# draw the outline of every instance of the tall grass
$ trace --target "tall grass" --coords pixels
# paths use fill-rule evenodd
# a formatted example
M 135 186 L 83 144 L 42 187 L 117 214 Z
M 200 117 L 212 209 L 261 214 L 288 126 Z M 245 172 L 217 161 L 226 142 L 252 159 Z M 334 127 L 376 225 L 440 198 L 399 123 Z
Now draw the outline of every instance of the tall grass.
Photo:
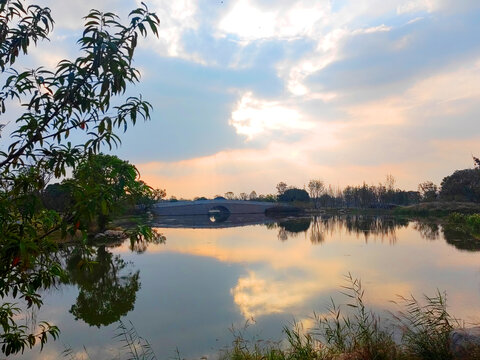
M 138 334 L 134 326 L 130 321 L 128 325 L 121 320 L 119 320 L 114 338 L 118 339 L 122 346 L 122 350 L 115 359 L 118 360 L 158 360 L 149 342 Z M 85 347 L 83 350 L 83 354 L 76 354 L 73 349 L 69 347 L 63 351 L 62 356 L 71 360 L 77 360 L 84 359 L 93 360 Z M 180 356 L 178 356 L 178 360 L 180 360 Z
M 450 349 L 450 335 L 452 330 L 461 326 L 460 322 L 449 314 L 447 310 L 446 295 L 438 291 L 433 297 L 425 296 L 422 303 L 412 296 L 408 298 L 400 297 L 397 303 L 403 310 L 382 319 L 365 305 L 364 298 L 364 291 L 360 280 L 353 278 L 349 273 L 347 277 L 348 285 L 343 287 L 342 293 L 348 299 L 344 305 L 338 305 L 332 300 L 327 312 L 322 315 L 314 314 L 315 328 L 305 331 L 299 323 L 284 328 L 286 344 L 266 347 L 257 342 L 252 344 L 245 340 L 242 333 L 236 333 L 231 347 L 222 353 L 222 360 L 309 360 L 438 360 L 455 359 Z M 480 359 L 480 349 L 472 345 L 463 359 Z M 395 330 L 400 332 L 400 341 L 394 341 Z
M 378 360 L 398 358 L 398 350 L 393 338 L 393 331 L 388 330 L 381 322 L 380 317 L 367 308 L 364 302 L 364 291 L 360 280 L 353 278 L 351 274 L 347 274 L 348 285 L 343 287 L 342 293 L 347 297 L 348 301 L 346 306 L 353 311 L 349 314 L 343 314 L 342 307 L 338 306 L 332 301 L 327 314 L 323 316 L 314 315 L 317 325 L 314 334 L 320 338 L 323 342 L 326 353 L 332 356 L 342 354 L 349 354 L 356 359 L 374 359 Z
M 452 330 L 460 327 L 460 322 L 449 314 L 447 310 L 446 294 L 437 291 L 436 295 L 432 297 L 425 296 L 425 304 L 421 304 L 415 297 L 405 298 L 400 298 L 405 310 L 400 312 L 394 316 L 402 330 L 402 340 L 405 351 L 408 355 L 421 359 L 441 360 L 452 359 L 452 354 L 450 350 L 450 334 Z

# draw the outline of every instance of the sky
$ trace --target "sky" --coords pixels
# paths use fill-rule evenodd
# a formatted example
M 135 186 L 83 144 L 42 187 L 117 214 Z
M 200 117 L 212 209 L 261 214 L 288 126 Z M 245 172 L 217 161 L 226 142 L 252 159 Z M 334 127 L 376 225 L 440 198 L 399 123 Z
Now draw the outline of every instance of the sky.
M 166 189 L 168 196 L 191 198 L 234 192 L 275 193 L 275 185 L 280 181 L 302 188 L 312 179 L 321 179 L 337 188 L 352 184 L 384 182 L 387 174 L 393 175 L 399 188 L 416 191 L 418 183 L 429 180 L 438 183 L 455 170 L 472 167 L 472 154 L 480 156 L 480 41 L 480 2 L 472 0 L 321 0 L 317 1 L 261 0 L 148 0 L 146 5 L 160 17 L 159 38 L 150 36 L 139 43 L 134 64 L 142 73 L 141 83 L 129 89 L 128 95 L 140 94 L 155 107 L 151 122 L 137 124 L 122 135 L 122 146 L 111 152 L 136 165 L 145 181 L 155 187 Z M 131 0 L 77 1 L 43 0 L 42 4 L 50 7 L 56 23 L 50 42 L 44 42 L 30 52 L 36 61 L 51 68 L 61 59 L 74 57 L 79 53 L 76 41 L 82 33 L 83 17 L 91 8 L 115 12 L 123 18 L 141 2 Z

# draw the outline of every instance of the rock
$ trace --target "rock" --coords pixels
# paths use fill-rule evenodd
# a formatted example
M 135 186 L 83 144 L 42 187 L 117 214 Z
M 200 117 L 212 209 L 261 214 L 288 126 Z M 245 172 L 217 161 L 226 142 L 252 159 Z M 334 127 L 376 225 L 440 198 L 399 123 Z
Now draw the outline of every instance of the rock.
M 112 237 L 116 237 L 121 238 L 126 236 L 122 230 L 107 230 L 104 232 L 105 236 Z
M 122 239 L 126 237 L 126 236 L 122 230 L 106 230 L 105 232 L 96 234 L 94 237 L 95 240 L 106 238 L 117 239 Z
M 472 352 L 475 352 L 475 354 L 480 354 L 480 326 L 475 327 L 458 329 L 453 330 L 450 334 L 450 349 L 453 355 L 454 359 L 471 359 Z

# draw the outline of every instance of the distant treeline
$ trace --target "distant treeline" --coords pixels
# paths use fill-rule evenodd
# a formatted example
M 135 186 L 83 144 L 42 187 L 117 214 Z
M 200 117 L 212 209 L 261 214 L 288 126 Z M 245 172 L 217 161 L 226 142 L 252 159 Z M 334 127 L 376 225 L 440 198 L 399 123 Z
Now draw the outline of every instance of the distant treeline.
M 277 202 L 295 202 L 310 203 L 314 208 L 327 207 L 368 208 L 390 208 L 400 205 L 410 205 L 422 202 L 443 201 L 480 202 L 480 160 L 474 156 L 474 169 L 458 170 L 444 178 L 440 186 L 428 181 L 418 184 L 418 191 L 406 191 L 395 187 L 395 178 L 391 175 L 387 175 L 385 182 L 377 185 L 369 185 L 365 183 L 355 186 L 348 186 L 343 189 L 325 184 L 321 179 L 311 179 L 306 187 L 300 188 L 289 186 L 284 182 L 279 182 L 276 187 L 276 194 L 259 195 L 254 191 L 247 193 L 243 192 L 237 195 L 232 192 L 228 192 L 223 195 L 216 195 L 214 199 L 243 200 Z M 193 200 L 206 200 L 206 197 L 198 197 Z M 173 196 L 169 201 L 177 201 Z

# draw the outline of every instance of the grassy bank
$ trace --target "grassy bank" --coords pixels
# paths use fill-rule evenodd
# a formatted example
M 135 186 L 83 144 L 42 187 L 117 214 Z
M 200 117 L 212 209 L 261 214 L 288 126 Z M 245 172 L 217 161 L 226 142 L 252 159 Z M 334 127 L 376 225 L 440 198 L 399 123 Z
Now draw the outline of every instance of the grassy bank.
M 393 214 L 402 216 L 439 217 L 447 216 L 453 213 L 470 214 L 480 213 L 480 204 L 471 202 L 448 202 L 436 201 L 434 202 L 428 202 L 407 206 L 399 206 L 393 210 Z

